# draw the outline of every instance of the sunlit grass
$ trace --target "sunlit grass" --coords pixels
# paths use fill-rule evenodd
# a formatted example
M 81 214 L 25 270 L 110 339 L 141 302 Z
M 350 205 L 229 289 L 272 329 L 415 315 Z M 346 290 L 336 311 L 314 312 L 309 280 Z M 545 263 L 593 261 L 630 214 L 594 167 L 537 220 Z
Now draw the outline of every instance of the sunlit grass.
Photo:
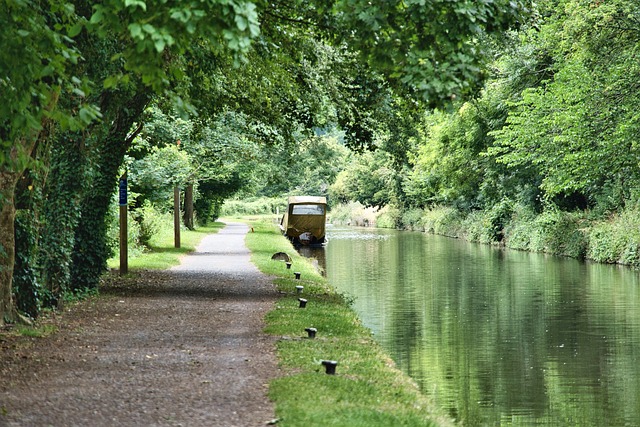
M 216 233 L 225 226 L 220 222 L 216 222 L 204 227 L 199 227 L 195 230 L 181 230 L 180 239 L 180 248 L 175 248 L 174 241 L 174 231 L 171 224 L 165 224 L 158 233 L 151 238 L 149 250 L 128 259 L 128 266 L 130 270 L 143 269 L 165 269 L 179 264 L 182 256 L 194 251 L 197 246 L 204 237 L 209 234 Z M 120 264 L 119 253 L 118 255 L 108 261 L 108 266 L 115 269 L 119 268 Z

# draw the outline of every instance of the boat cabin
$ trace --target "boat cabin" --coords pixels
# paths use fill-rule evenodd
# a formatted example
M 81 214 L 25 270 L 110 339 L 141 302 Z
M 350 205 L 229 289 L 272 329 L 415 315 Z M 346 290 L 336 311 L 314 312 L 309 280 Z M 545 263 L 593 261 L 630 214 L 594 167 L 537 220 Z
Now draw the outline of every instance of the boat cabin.
M 326 243 L 325 231 L 326 213 L 326 198 L 314 196 L 291 196 L 288 200 L 288 207 L 280 223 L 280 227 L 284 235 L 291 240 L 294 245 L 322 245 Z

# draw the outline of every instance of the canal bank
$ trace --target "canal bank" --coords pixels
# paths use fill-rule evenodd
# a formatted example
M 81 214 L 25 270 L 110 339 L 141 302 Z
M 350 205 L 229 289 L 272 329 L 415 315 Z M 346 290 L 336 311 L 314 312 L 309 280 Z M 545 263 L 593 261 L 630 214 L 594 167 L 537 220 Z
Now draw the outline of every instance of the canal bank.
M 463 211 L 452 207 L 436 206 L 422 209 L 418 208 L 404 210 L 391 206 L 386 206 L 380 209 L 370 207 L 366 208 L 356 202 L 332 207 L 331 220 L 336 224 L 363 225 L 391 229 L 418 231 L 466 240 L 470 242 L 531 252 L 548 254 L 609 264 L 617 264 L 640 268 L 640 209 L 635 203 L 619 212 L 606 212 L 598 214 L 590 211 L 574 211 L 570 212 L 554 209 L 538 212 L 517 203 L 506 201 L 485 210 Z
M 246 244 L 252 252 L 252 260 L 263 273 L 275 276 L 274 282 L 282 296 L 275 309 L 267 315 L 267 332 L 278 337 L 277 351 L 283 375 L 270 383 L 270 396 L 276 404 L 276 414 L 282 425 L 297 426 L 325 426 L 329 425 L 354 426 L 452 426 L 453 422 L 433 401 L 419 390 L 415 382 L 396 368 L 395 364 L 374 339 L 369 329 L 365 327 L 351 307 L 349 299 L 335 290 L 316 270 L 312 264 L 293 251 L 289 243 L 270 222 L 252 222 L 254 232 L 247 235 Z M 292 256 L 292 266 L 289 270 L 284 262 L 271 260 L 271 255 L 277 252 L 286 252 Z M 335 374 L 327 374 L 327 361 L 336 361 Z M 308 328 L 315 328 L 315 338 L 309 338 Z

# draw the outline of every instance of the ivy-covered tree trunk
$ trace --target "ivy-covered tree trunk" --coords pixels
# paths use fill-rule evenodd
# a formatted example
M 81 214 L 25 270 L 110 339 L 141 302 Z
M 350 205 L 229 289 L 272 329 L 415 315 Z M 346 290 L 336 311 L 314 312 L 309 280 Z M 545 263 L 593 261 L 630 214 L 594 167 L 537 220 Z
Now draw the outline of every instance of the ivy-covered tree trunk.
M 138 93 L 110 93 L 105 95 L 101 106 L 104 116 L 103 121 L 108 127 L 102 132 L 96 130 L 96 134 L 103 135 L 96 143 L 95 157 L 90 163 L 94 165 L 93 178 L 84 195 L 81 205 L 81 215 L 75 237 L 75 245 L 72 259 L 71 278 L 71 286 L 74 291 L 97 288 L 100 277 L 106 271 L 108 258 L 113 254 L 107 238 L 107 219 L 114 192 L 118 184 L 118 173 L 128 148 L 134 136 L 130 132 L 133 125 L 141 116 L 151 97 L 149 90 L 143 87 Z
M 36 210 L 32 208 L 27 209 L 17 209 L 15 217 L 15 259 L 12 288 L 15 296 L 15 304 L 20 313 L 25 314 L 31 318 L 35 318 L 39 316 L 41 305 L 41 287 L 36 269 L 37 259 L 38 223 Z
M 186 185 L 185 189 L 184 202 L 184 208 L 183 221 L 185 225 L 189 230 L 195 230 L 194 217 L 194 199 L 193 195 L 194 191 L 194 186 L 192 183 Z
M 46 197 L 44 201 L 43 214 L 43 227 L 41 234 L 39 257 L 39 264 L 41 268 L 41 279 L 45 294 L 43 298 L 43 305 L 47 307 L 59 307 L 64 292 L 70 288 L 70 271 L 75 238 L 75 233 L 80 217 L 80 202 L 83 188 L 86 178 L 86 151 L 84 145 L 84 135 L 79 132 L 67 132 L 58 137 L 52 149 L 51 158 L 51 165 L 45 191 Z
M 4 153 L 4 163 L 0 163 L 0 325 L 21 319 L 14 305 L 12 284 L 15 261 L 15 219 L 16 211 L 15 196 L 17 184 L 24 171 L 38 140 L 38 136 L 34 131 L 33 135 L 15 140 L 11 148 Z M 42 120 L 43 132 L 49 132 L 51 124 L 48 120 Z
M 15 309 L 13 304 L 12 291 L 12 285 L 13 271 L 15 259 L 15 231 L 14 224 L 15 216 L 14 193 L 18 177 L 17 173 L 1 169 L 0 174 L 0 325 L 15 321 Z

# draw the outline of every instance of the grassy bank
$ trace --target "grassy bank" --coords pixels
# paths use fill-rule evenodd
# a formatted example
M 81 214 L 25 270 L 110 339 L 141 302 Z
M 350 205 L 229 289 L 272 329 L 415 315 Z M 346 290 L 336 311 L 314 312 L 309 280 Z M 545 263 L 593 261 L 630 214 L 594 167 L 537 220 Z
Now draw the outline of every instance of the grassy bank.
M 179 264 L 180 257 L 190 252 L 193 252 L 199 243 L 206 235 L 218 232 L 225 225 L 220 222 L 216 222 L 204 227 L 200 227 L 195 230 L 181 230 L 180 243 L 181 248 L 175 248 L 174 243 L 174 231 L 171 224 L 166 224 L 150 239 L 150 248 L 146 251 L 135 256 L 130 256 L 128 262 L 129 269 L 165 269 Z M 109 268 L 119 268 L 119 253 L 113 258 L 107 261 Z
M 619 212 L 607 213 L 598 213 L 590 211 L 567 212 L 556 209 L 552 209 L 538 213 L 516 203 L 505 201 L 494 206 L 488 210 L 465 213 L 451 207 L 434 207 L 427 209 L 414 209 L 403 211 L 389 207 L 379 210 L 367 223 L 373 226 L 419 231 L 463 239 L 473 242 L 501 246 L 512 249 L 544 253 L 604 263 L 610 263 L 640 267 L 640 205 L 631 204 Z M 362 210 L 357 204 L 339 206 L 336 209 L 343 223 L 349 222 L 351 218 L 360 218 Z
M 409 378 L 398 370 L 373 339 L 369 330 L 363 326 L 345 297 L 337 293 L 306 259 L 299 256 L 271 222 L 250 222 L 255 232 L 247 234 L 246 243 L 252 253 L 252 260 L 261 271 L 276 277 L 275 283 L 284 296 L 267 318 L 267 332 L 282 337 L 278 344 L 278 356 L 285 375 L 270 384 L 270 396 L 275 402 L 280 426 L 409 426 L 452 425 L 451 421 L 443 415 Z M 289 270 L 283 262 L 270 259 L 275 252 L 285 252 L 292 256 L 293 267 Z M 326 375 L 322 360 L 337 360 L 336 375 Z M 317 337 L 309 340 L 305 328 L 317 328 Z M 299 297 L 307 298 L 306 308 L 300 308 Z M 304 286 L 302 295 L 297 294 L 296 285 Z M 295 279 L 294 272 L 300 272 L 300 280 Z

